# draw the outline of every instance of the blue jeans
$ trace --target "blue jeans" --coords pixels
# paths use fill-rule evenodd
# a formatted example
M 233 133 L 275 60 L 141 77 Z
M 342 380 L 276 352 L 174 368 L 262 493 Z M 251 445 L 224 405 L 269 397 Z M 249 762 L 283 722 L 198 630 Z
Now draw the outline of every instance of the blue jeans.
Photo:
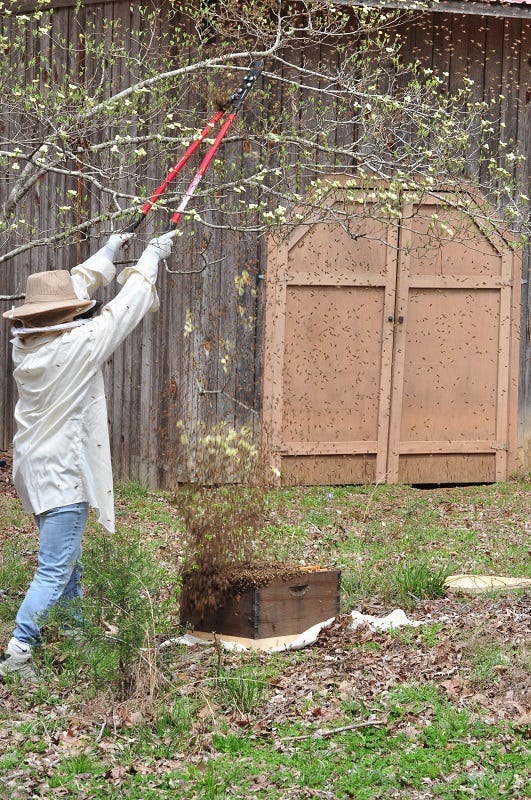
M 35 516 L 39 529 L 40 543 L 37 570 L 17 614 L 16 625 L 13 635 L 21 641 L 33 645 L 41 645 L 41 633 L 40 626 L 44 623 L 51 608 L 57 604 L 82 598 L 81 578 L 82 574 L 81 555 L 81 543 L 88 513 L 88 503 L 83 502 L 52 509 Z

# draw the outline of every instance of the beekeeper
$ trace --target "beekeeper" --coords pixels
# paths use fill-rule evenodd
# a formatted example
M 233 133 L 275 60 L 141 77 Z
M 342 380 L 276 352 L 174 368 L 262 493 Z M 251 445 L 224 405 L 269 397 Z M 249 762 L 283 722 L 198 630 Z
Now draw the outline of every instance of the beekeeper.
M 81 598 L 81 544 L 89 507 L 94 508 L 98 521 L 110 532 L 114 531 L 114 505 L 111 461 L 102 365 L 149 311 L 156 311 L 159 306 L 156 284 L 159 260 L 170 256 L 174 232 L 169 232 L 150 241 L 136 265 L 123 269 L 117 280 L 124 288 L 94 316 L 96 301 L 90 299 L 97 289 L 110 283 L 116 273 L 113 262 L 118 249 L 131 234 L 113 234 L 97 253 L 70 271 L 56 270 L 32 274 L 28 277 L 24 304 L 3 314 L 13 325 L 13 359 L 18 398 L 15 410 L 16 431 L 13 442 L 13 479 L 24 509 L 33 514 L 39 529 L 40 541 L 37 570 L 16 616 L 16 626 L 0 664 L 0 678 L 12 673 L 30 681 L 36 681 L 31 648 L 41 644 L 41 628 L 50 609 L 57 603 Z

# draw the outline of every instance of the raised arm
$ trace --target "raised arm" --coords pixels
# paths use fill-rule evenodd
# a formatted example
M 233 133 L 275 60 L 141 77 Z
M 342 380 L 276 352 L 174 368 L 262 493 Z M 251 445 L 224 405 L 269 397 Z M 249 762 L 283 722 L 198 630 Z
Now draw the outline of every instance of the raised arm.
M 125 268 L 118 277 L 118 282 L 124 285 L 116 297 L 104 306 L 99 314 L 83 330 L 87 345 L 91 351 L 91 359 L 98 364 L 103 363 L 138 324 L 148 311 L 155 311 L 160 307 L 155 284 L 157 279 L 159 261 L 169 256 L 172 248 L 174 231 L 151 240 L 136 264 Z

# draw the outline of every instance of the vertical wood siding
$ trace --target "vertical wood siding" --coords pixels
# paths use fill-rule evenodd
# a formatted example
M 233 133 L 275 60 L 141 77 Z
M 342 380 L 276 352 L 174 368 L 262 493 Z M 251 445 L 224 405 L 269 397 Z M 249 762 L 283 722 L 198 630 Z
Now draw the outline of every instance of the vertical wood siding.
M 265 248 L 263 239 L 253 234 L 242 235 L 225 228 L 209 230 L 207 252 L 201 257 L 206 232 L 178 241 L 176 261 L 180 275 L 162 274 L 160 281 L 161 312 L 150 314 L 106 365 L 111 441 L 116 478 L 138 478 L 152 485 L 166 486 L 175 480 L 193 480 L 193 466 L 187 463 L 180 444 L 179 419 L 192 426 L 211 426 L 223 421 L 235 427 L 246 425 L 259 432 L 262 393 L 264 281 Z M 529 182 L 529 112 L 531 23 L 526 20 L 430 13 L 421 15 L 404 29 L 405 57 L 417 58 L 425 65 L 449 74 L 448 88 L 455 88 L 464 72 L 472 78 L 477 99 L 497 98 L 493 141 L 515 139 L 521 152 L 527 154 L 527 162 L 518 168 L 523 182 Z M 121 18 L 124 30 L 134 30 L 138 7 L 127 0 L 89 2 L 77 9 L 61 1 L 51 17 L 54 36 L 78 42 L 76 60 L 63 65 L 74 76 L 83 64 L 90 74 L 95 68 L 81 47 L 80 30 L 89 23 L 102 30 L 103 19 Z M 96 244 L 80 238 L 73 246 L 41 248 L 25 253 L 0 268 L 0 295 L 23 291 L 28 273 L 37 269 L 68 268 L 87 256 Z M 62 222 L 54 217 L 57 197 L 63 196 L 68 184 L 63 175 L 49 175 L 32 189 L 17 214 L 37 219 L 41 229 L 54 233 Z M 520 426 L 531 440 L 531 388 L 529 308 L 529 290 L 527 281 L 522 292 L 522 330 L 520 392 Z M 7 324 L 0 328 L 0 356 L 4 370 L 0 394 L 0 448 L 9 449 L 13 432 L 14 387 L 10 374 L 9 331 Z M 55 69 L 49 39 L 41 42 L 28 34 L 26 53 L 12 53 L 27 80 L 42 79 L 46 70 Z M 90 186 L 80 183 L 77 210 L 79 220 L 88 212 L 103 212 L 109 201 Z M 219 155 L 236 171 L 251 169 L 254 161 L 245 154 L 241 140 L 225 144 Z M 127 86 L 138 76 L 126 73 L 117 65 L 113 74 L 114 89 Z M 299 119 L 301 130 L 312 124 L 312 114 L 301 95 Z M 251 274 L 251 283 L 239 296 L 234 279 L 245 269 Z M 194 311 L 194 330 L 185 336 L 186 311 Z M 0 179 L 0 202 L 4 202 L 10 187 L 7 177 Z M 338 144 L 355 133 L 343 125 L 338 132 Z M 336 52 L 322 50 L 315 58 L 337 58 Z M 142 244 L 132 244 L 129 258 L 140 255 Z M 529 257 L 525 254 L 523 280 L 528 281 Z M 9 33 L 10 20 L 0 19 L 1 31 Z M 156 181 L 155 167 L 148 166 L 146 178 Z M 211 221 L 220 223 L 220 214 L 209 211 Z M 142 238 L 149 238 L 152 223 L 148 221 Z M 243 115 L 257 113 L 250 103 Z M 128 46 L 132 53 L 137 45 L 132 36 Z M 293 154 L 293 172 L 297 173 L 297 157 Z M 220 361 L 223 355 L 229 356 L 225 368 Z M 259 158 L 268 158 L 265 147 Z M 282 101 L 280 88 L 275 101 Z M 33 55 L 36 66 L 28 66 Z

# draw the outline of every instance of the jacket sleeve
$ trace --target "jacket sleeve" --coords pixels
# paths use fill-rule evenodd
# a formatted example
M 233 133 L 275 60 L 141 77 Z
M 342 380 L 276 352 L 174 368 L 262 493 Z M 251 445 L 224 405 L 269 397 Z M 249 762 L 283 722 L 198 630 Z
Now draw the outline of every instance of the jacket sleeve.
M 113 251 L 105 245 L 85 261 L 71 269 L 71 276 L 75 291 L 80 299 L 89 299 L 97 289 L 110 283 L 116 274 L 116 270 L 113 263 Z
M 116 297 L 104 306 L 99 314 L 80 330 L 84 331 L 85 343 L 90 348 L 90 359 L 95 366 L 100 366 L 135 328 L 148 311 L 156 311 L 160 305 L 155 285 L 142 274 L 130 267 L 123 287 Z

